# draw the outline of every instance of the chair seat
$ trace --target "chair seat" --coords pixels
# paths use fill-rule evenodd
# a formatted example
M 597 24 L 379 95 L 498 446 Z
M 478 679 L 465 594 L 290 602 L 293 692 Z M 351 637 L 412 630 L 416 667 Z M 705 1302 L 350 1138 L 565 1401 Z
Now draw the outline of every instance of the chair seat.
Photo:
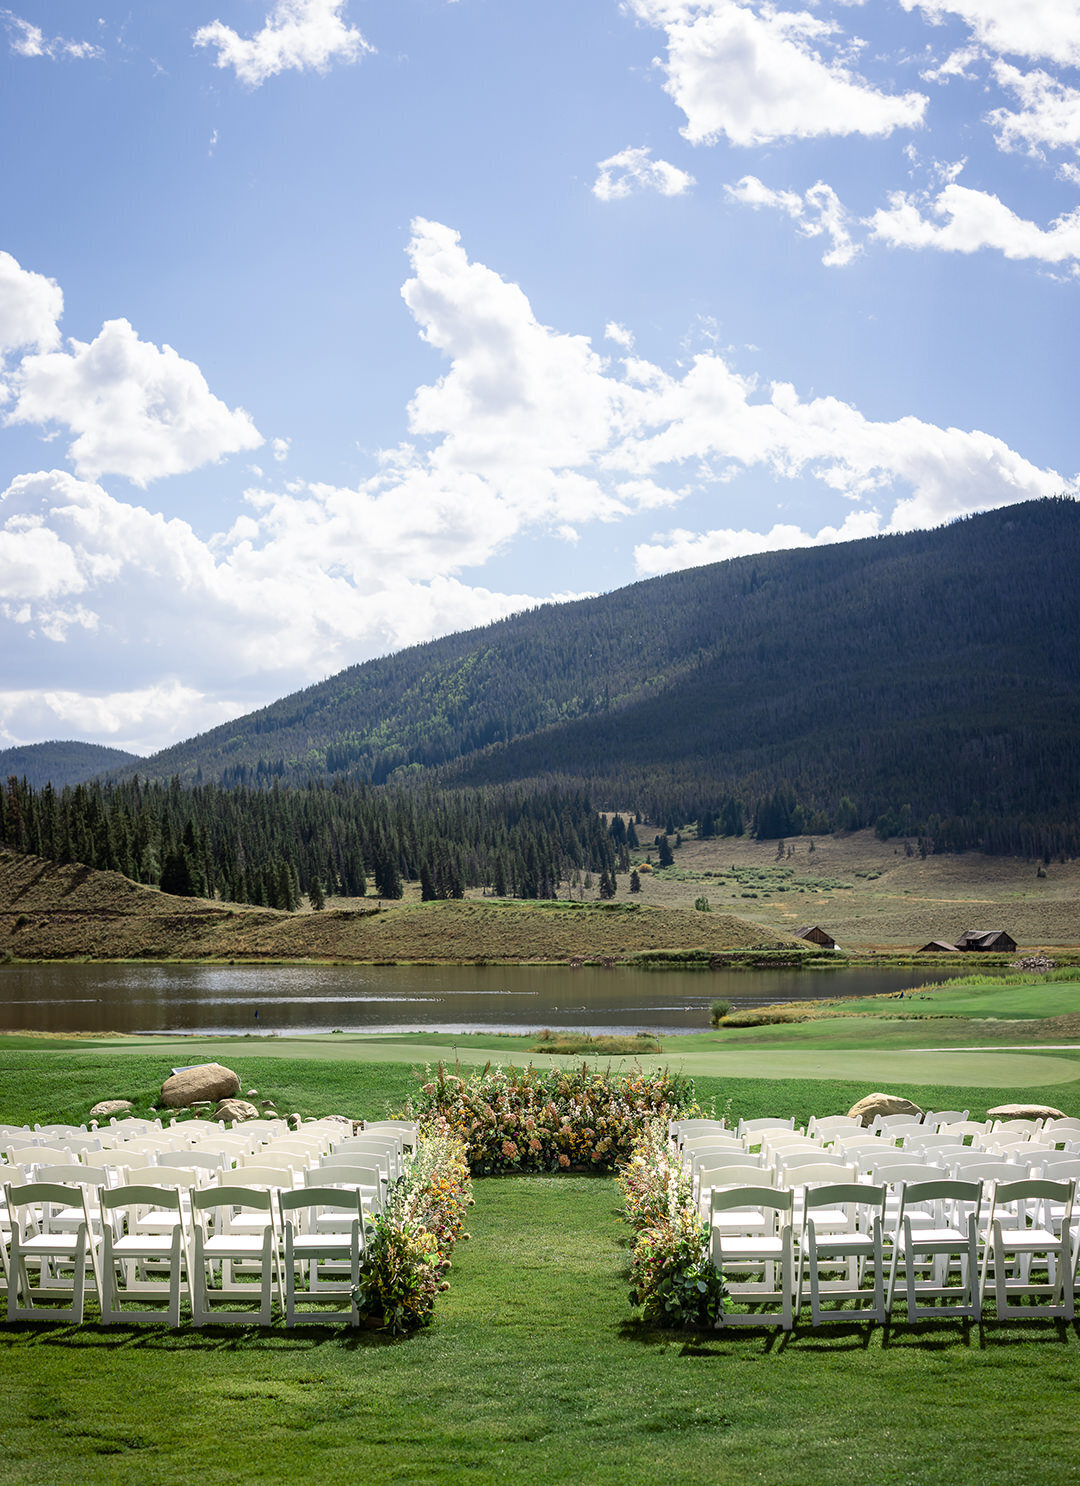
M 771 1237 L 763 1236 L 741 1242 L 738 1237 L 720 1235 L 717 1240 L 717 1247 L 723 1260 L 735 1263 L 742 1259 L 768 1262 L 781 1259 L 784 1253 L 784 1241 L 779 1237 Z
M 859 1233 L 827 1233 L 815 1235 L 814 1243 L 817 1251 L 835 1255 L 852 1256 L 867 1255 L 875 1253 L 875 1242 L 871 1234 Z

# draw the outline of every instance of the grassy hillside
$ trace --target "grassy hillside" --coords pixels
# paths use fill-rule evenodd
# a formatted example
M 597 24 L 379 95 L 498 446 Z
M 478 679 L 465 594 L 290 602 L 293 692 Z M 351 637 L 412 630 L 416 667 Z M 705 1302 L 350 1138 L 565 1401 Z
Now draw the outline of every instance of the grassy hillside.
M 796 945 L 789 934 L 768 930 L 735 916 L 626 904 L 607 905 L 594 902 L 517 902 L 485 899 L 380 905 L 379 901 L 354 900 L 352 906 L 299 914 L 176 897 L 131 883 L 120 875 L 0 853 L 0 952 L 19 958 L 317 959 L 321 960 L 433 962 L 594 959 L 631 956 L 648 951 L 700 949 L 712 953 L 763 945 Z

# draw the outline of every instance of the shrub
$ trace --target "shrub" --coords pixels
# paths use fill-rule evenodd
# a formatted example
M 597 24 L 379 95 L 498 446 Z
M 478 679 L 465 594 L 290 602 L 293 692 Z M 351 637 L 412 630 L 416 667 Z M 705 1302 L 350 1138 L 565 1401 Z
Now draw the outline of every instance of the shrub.
M 730 1001 L 719 999 L 712 1001 L 710 1011 L 710 1020 L 713 1027 L 718 1027 L 722 1019 L 727 1017 L 731 1011 L 732 1005 Z
M 697 911 L 706 912 L 711 912 L 711 906 L 707 896 L 701 895 L 695 899 L 694 907 Z
M 444 1279 L 454 1243 L 463 1235 L 464 1210 L 473 1202 L 464 1145 L 436 1120 L 421 1134 L 415 1150 L 368 1233 L 355 1294 L 360 1315 L 367 1324 L 399 1336 L 431 1322 L 437 1294 L 448 1286 Z
M 665 1138 L 666 1122 L 648 1120 L 617 1180 L 624 1197 L 628 1219 L 636 1232 L 630 1266 L 630 1304 L 642 1307 L 645 1321 L 649 1324 L 676 1327 L 714 1325 L 723 1306 L 724 1282 L 708 1256 L 709 1225 L 701 1220 L 694 1201 L 691 1175 L 671 1150 Z
M 489 1068 L 467 1080 L 448 1074 L 441 1063 L 422 1088 L 418 1106 L 424 1116 L 441 1116 L 449 1130 L 465 1142 L 469 1165 L 474 1175 L 568 1170 L 610 1171 L 627 1159 L 645 1120 L 677 1118 L 695 1108 L 693 1081 L 665 1070 L 648 1075 L 640 1070 L 625 1074 L 602 1073 L 584 1064 L 574 1070 Z

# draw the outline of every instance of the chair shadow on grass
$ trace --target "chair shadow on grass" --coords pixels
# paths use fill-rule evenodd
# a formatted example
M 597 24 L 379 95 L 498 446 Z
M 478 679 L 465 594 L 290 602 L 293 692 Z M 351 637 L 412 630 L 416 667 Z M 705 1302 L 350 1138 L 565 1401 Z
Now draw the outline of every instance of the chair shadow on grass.
M 764 1354 L 783 1349 L 785 1334 L 770 1326 L 726 1330 L 707 1327 L 666 1328 L 652 1325 L 640 1319 L 628 1318 L 619 1323 L 617 1330 L 620 1340 L 646 1347 L 670 1348 L 677 1345 L 681 1356 L 722 1358 L 729 1355 L 728 1344 L 740 1340 L 761 1341 Z
M 35 1322 L 16 1323 L 4 1329 L 6 1334 L 0 1342 L 0 1351 L 41 1346 L 71 1348 L 109 1352 L 137 1349 L 171 1353 L 244 1352 L 259 1351 L 306 1353 L 330 1344 L 347 1351 L 391 1347 L 409 1341 L 409 1335 L 392 1336 L 380 1330 L 346 1328 L 315 1320 L 308 1324 L 299 1319 L 293 1328 L 284 1328 L 279 1321 L 268 1326 L 211 1324 L 196 1328 L 186 1321 L 177 1329 L 142 1323 L 128 1327 L 120 1323 L 106 1327 L 89 1320 L 78 1326 L 44 1326 Z

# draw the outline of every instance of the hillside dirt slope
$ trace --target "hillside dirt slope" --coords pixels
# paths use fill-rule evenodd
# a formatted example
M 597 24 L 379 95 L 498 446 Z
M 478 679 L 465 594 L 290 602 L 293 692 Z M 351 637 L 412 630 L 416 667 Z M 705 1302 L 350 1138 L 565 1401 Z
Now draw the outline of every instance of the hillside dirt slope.
M 1041 868 L 1037 861 L 975 852 L 921 856 L 916 849 L 909 857 L 903 840 L 880 841 L 870 830 L 791 839 L 782 844 L 748 837 L 685 841 L 675 852 L 675 867 L 642 876 L 642 901 L 653 906 L 690 907 L 699 895 L 707 896 L 714 911 L 733 912 L 779 931 L 811 924 L 821 924 L 846 949 L 917 949 L 932 939 L 952 941 L 967 928 L 1003 928 L 1017 941 L 1020 951 L 1080 945 L 1080 861 L 1055 861 Z M 643 842 L 650 840 L 654 826 L 638 827 Z
M 353 907 L 297 914 L 171 896 L 133 883 L 120 875 L 5 853 L 0 854 L 0 950 L 20 959 L 317 959 L 359 961 L 554 961 L 628 956 L 647 949 L 716 951 L 794 943 L 790 936 L 728 914 L 630 904 L 497 902 L 481 899 L 381 906 L 368 900 L 353 900 Z

